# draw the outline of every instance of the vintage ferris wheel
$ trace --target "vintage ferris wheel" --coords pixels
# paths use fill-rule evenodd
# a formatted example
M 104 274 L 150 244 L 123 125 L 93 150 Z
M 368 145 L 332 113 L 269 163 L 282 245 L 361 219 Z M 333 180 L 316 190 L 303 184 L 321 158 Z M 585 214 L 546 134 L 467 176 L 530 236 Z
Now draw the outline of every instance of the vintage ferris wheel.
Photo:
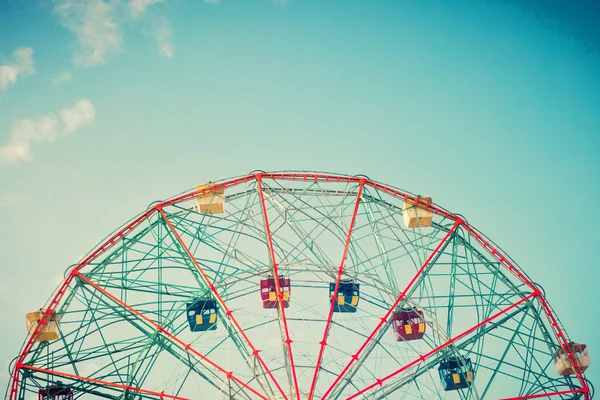
M 6 398 L 15 399 L 325 399 L 534 399 L 591 399 L 593 390 L 583 374 L 591 361 L 586 345 L 573 343 L 545 298 L 544 293 L 501 249 L 462 218 L 436 205 L 429 199 L 359 176 L 291 172 L 257 173 L 204 185 L 154 205 L 116 231 L 66 273 L 66 277 L 43 309 L 27 314 L 28 337 L 14 364 Z

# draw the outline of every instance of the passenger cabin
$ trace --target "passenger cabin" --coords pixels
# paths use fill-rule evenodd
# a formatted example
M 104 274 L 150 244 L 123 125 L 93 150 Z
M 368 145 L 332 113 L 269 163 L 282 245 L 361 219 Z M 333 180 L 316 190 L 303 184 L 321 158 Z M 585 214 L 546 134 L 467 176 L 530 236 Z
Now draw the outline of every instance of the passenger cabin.
M 36 342 L 46 342 L 56 340 L 60 338 L 59 325 L 60 327 L 60 320 L 59 316 L 53 313 L 50 319 L 43 328 L 40 334 L 36 339 Z M 38 322 L 42 318 L 44 311 L 40 309 L 40 310 L 29 313 L 26 314 L 26 326 L 27 330 L 31 335 L 34 332 Z
M 474 378 L 473 366 L 469 358 L 465 358 L 464 361 L 455 357 L 450 357 L 440 363 L 438 370 L 442 386 L 445 391 L 449 391 L 467 388 L 470 386 Z
M 397 341 L 406 341 L 422 339 L 425 333 L 426 328 L 424 316 L 423 312 L 414 307 L 404 308 L 392 314 L 392 326 L 394 335 Z
M 352 279 L 344 279 L 340 281 L 338 289 L 337 298 L 334 299 L 336 282 L 330 283 L 330 298 L 334 303 L 334 312 L 339 312 L 352 313 L 356 312 L 360 296 L 359 284 L 354 282 Z
M 433 212 L 424 208 L 422 208 L 432 204 L 432 197 L 420 197 L 415 200 L 406 200 L 403 207 L 403 220 L 407 228 L 430 227 L 431 225 L 433 217 Z
M 187 304 L 187 308 L 186 310 L 188 323 L 192 332 L 198 332 L 212 330 L 217 330 L 217 302 L 213 299 L 201 299 Z
M 559 375 L 564 376 L 572 375 L 576 373 L 569 360 L 563 348 L 561 347 L 555 352 L 553 356 L 555 367 Z M 582 344 L 570 343 L 570 346 L 578 362 L 581 371 L 583 372 L 590 366 L 590 356 L 588 348 L 586 344 Z
M 199 212 L 205 214 L 220 214 L 224 212 L 225 199 L 224 194 L 224 189 L 222 188 L 218 189 L 213 187 L 214 191 L 196 197 Z M 209 184 L 197 186 L 196 191 L 199 192 L 203 190 L 212 186 Z
M 73 391 L 69 388 L 60 384 L 57 385 L 39 389 L 38 394 L 38 400 L 73 400 L 74 396 Z
M 268 309 L 278 308 L 276 280 L 270 276 L 268 278 L 260 281 L 260 292 L 263 308 Z M 291 282 L 289 278 L 285 278 L 283 275 L 279 275 L 278 281 L 280 289 L 282 293 L 282 304 L 284 308 L 288 308 L 290 303 L 291 286 Z

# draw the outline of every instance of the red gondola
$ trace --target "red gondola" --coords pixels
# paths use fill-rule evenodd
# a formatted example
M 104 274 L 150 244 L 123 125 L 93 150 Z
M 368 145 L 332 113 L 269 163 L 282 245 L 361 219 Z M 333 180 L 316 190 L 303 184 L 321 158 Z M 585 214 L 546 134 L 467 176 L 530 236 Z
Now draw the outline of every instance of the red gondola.
M 404 308 L 394 313 L 392 317 L 392 326 L 394 335 L 397 341 L 406 341 L 422 339 L 425 332 L 426 326 L 423 312 L 415 308 Z
M 260 292 L 263 308 L 268 309 L 278 308 L 277 293 L 275 279 L 269 276 L 268 278 L 260 281 Z M 291 285 L 290 279 L 286 278 L 281 274 L 278 279 L 280 288 L 283 294 L 282 302 L 284 308 L 288 308 L 290 303 Z
M 48 388 L 39 389 L 38 394 L 38 400 L 73 400 L 74 398 L 73 391 L 69 388 L 59 384 L 57 385 L 48 387 Z

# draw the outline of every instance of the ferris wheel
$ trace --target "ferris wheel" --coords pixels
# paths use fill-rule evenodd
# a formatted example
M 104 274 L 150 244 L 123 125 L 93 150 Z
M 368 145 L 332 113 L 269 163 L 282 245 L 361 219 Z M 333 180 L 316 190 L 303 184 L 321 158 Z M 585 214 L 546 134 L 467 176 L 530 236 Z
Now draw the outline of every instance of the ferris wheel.
M 291 399 L 592 399 L 592 388 L 583 373 L 591 361 L 587 345 L 572 342 L 546 300 L 544 292 L 500 248 L 460 216 L 434 204 L 429 197 L 417 196 L 362 176 L 296 172 L 258 173 L 205 184 L 168 200 L 157 202 L 106 238 L 79 263 L 66 271 L 64 280 L 45 307 L 26 315 L 28 335 L 12 367 L 12 378 L 5 397 L 11 399 Z

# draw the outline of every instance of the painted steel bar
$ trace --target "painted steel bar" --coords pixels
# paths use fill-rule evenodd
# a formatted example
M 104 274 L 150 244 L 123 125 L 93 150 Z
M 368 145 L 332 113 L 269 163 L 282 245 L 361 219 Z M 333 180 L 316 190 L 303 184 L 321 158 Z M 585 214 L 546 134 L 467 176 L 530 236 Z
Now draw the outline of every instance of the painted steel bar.
M 365 184 L 401 200 L 406 201 L 414 201 L 418 197 L 395 188 L 371 180 L 353 176 L 328 174 L 324 173 L 285 172 L 261 173 L 263 179 L 299 181 L 315 181 L 356 183 L 365 180 Z M 574 366 L 579 381 L 586 392 L 586 399 L 590 400 L 589 389 L 571 348 L 567 337 L 550 307 L 542 296 L 540 297 L 543 308 L 551 326 L 559 342 L 570 362 Z M 517 268 L 507 257 L 503 255 L 480 233 L 463 221 L 462 223 L 466 230 L 489 252 L 524 283 L 534 290 L 537 289 L 528 277 Z M 215 190 L 214 186 L 203 190 L 190 192 L 167 201 L 162 204 L 172 204 L 191 199 L 197 196 L 206 194 Z M 436 214 L 456 221 L 459 217 L 440 207 L 433 204 L 422 204 L 421 207 Z M 215 185 L 219 188 L 229 186 L 231 181 L 235 184 L 245 182 L 253 179 L 253 175 L 248 175 Z
M 51 375 L 72 379 L 78 381 L 83 381 L 106 387 L 111 387 L 116 389 L 120 389 L 124 391 L 129 391 L 146 395 L 155 396 L 160 399 L 190 400 L 192 399 L 168 394 L 163 392 L 158 392 L 144 389 L 132 386 L 114 383 L 67 373 L 55 371 L 23 364 L 20 368 L 35 371 Z
M 556 392 L 548 393 L 543 393 L 531 395 L 515 397 L 505 398 L 499 400 L 520 400 L 538 398 L 542 398 L 555 396 L 568 394 L 583 393 L 587 393 L 583 388 L 582 389 L 568 390 Z
M 104 289 L 79 272 L 76 272 L 77 277 L 81 279 L 107 297 L 132 313 L 142 320 L 150 325 L 158 332 L 174 343 L 175 343 L 183 350 L 191 353 L 199 359 L 224 374 L 227 378 L 232 380 L 261 398 L 266 400 L 267 398 L 238 378 L 231 372 L 226 370 L 196 350 L 192 348 L 190 343 L 186 343 L 169 332 L 163 327 L 154 321 L 144 315 L 132 307 L 120 300 L 114 295 Z
M 244 177 L 231 179 L 205 188 L 199 191 L 196 190 L 166 201 L 141 214 L 110 237 L 95 250 L 83 260 L 70 272 L 42 315 L 39 320 L 22 350 L 17 360 L 12 374 L 10 387 L 9 400 L 16 400 L 19 377 L 19 371 L 25 359 L 31 350 L 37 339 L 55 311 L 63 296 L 74 277 L 74 272 L 79 271 L 116 244 L 164 205 L 168 205 L 187 200 L 213 192 L 222 188 L 232 187 L 255 178 L 249 175 Z
M 273 264 L 273 274 L 275 282 L 279 309 L 282 319 L 285 336 L 285 346 L 286 344 L 293 379 L 293 383 L 297 400 L 300 400 L 300 394 L 297 377 L 291 345 L 292 341 L 290 337 L 288 324 L 286 318 L 285 309 L 283 306 L 283 293 L 279 281 L 279 277 L 278 266 L 275 254 L 268 216 L 265 201 L 261 175 L 257 174 L 256 176 L 258 187 L 265 228 L 270 255 L 271 260 Z
M 16 400 L 19 377 L 19 370 L 24 366 L 23 361 L 31 350 L 37 338 L 52 316 L 68 287 L 73 279 L 74 273 L 84 267 L 105 252 L 160 208 L 192 199 L 219 190 L 231 187 L 255 179 L 255 175 L 246 175 L 214 184 L 199 191 L 195 190 L 172 198 L 145 212 L 112 236 L 81 262 L 77 266 L 67 277 L 49 304 L 23 348 L 17 360 L 12 374 L 9 399 Z M 538 297 L 554 333 L 573 367 L 582 386 L 581 392 L 585 393 L 586 399 L 590 399 L 589 388 L 572 350 L 566 333 L 549 305 L 540 294 Z M 262 173 L 262 178 L 299 181 L 354 182 L 360 182 L 363 178 L 344 175 L 337 175 L 318 173 Z M 480 233 L 467 224 L 462 222 L 469 233 L 491 254 L 504 266 L 532 289 L 536 290 L 535 286 L 527 276 L 523 273 L 505 256 Z M 366 179 L 365 184 L 404 201 L 415 200 L 417 197 L 392 187 Z M 456 221 L 458 217 L 440 207 L 434 205 L 423 204 L 422 207 L 434 213 Z
M 212 183 L 208 186 L 200 190 L 195 190 L 191 191 L 167 200 L 156 206 L 161 208 L 167 206 L 195 199 L 196 197 L 200 197 L 208 194 L 213 192 L 222 190 L 239 185 L 239 184 L 254 180 L 256 176 L 252 175 L 248 175 L 239 177 L 223 181 L 222 182 Z
M 358 190 L 346 240 L 336 279 L 336 282 L 333 295 L 330 300 L 330 307 L 327 321 L 325 327 L 323 337 L 320 343 L 320 348 L 309 392 L 308 400 L 311 400 L 314 393 L 323 356 L 328 337 L 334 309 L 334 304 L 337 300 L 340 281 L 342 276 L 349 247 L 353 230 L 361 199 L 362 192 L 366 181 L 363 177 L 359 182 L 360 185 Z
M 266 364 L 263 359 L 259 354 L 260 350 L 256 349 L 253 345 L 237 320 L 233 315 L 233 311 L 227 306 L 225 302 L 216 289 L 215 285 L 195 258 L 188 247 L 183 240 L 162 208 L 162 206 L 158 206 L 160 214 L 168 225 L 178 241 L 196 268 L 200 273 L 207 286 L 208 286 L 225 311 L 225 313 L 233 323 L 236 328 L 244 340 L 252 350 L 252 354 L 259 362 L 279 391 L 286 400 L 287 398 L 285 393 Z
M 10 400 L 16 400 L 19 378 L 19 371 L 22 367 L 25 359 L 31 350 L 37 339 L 46 325 L 50 320 L 60 302 L 72 281 L 76 273 L 111 248 L 125 237 L 129 233 L 156 212 L 156 209 L 150 209 L 136 218 L 117 232 L 111 236 L 99 247 L 78 264 L 69 274 L 63 282 L 45 310 L 22 350 L 15 365 L 12 376 L 9 397 Z
M 260 174 L 263 179 L 298 181 L 319 181 L 326 182 L 357 183 L 364 181 L 366 185 L 370 186 L 378 190 L 404 201 L 416 201 L 418 197 L 393 187 L 361 177 L 335 174 L 320 173 L 286 172 L 275 172 L 269 173 L 265 172 Z M 175 197 L 165 201 L 161 205 L 167 206 L 190 200 L 196 197 L 205 195 L 215 191 L 228 188 L 255 179 L 255 175 L 246 175 L 214 184 L 199 191 L 195 190 Z M 449 219 L 456 220 L 457 216 L 442 208 L 433 204 L 419 203 L 420 207 Z
M 421 276 L 423 272 L 442 248 L 446 244 L 453 233 L 461 223 L 461 220 L 457 220 L 452 227 L 446 234 L 407 285 L 404 290 L 400 293 L 395 301 L 384 316 L 380 318 L 379 322 L 375 328 L 363 343 L 357 352 L 352 355 L 351 359 L 324 394 L 321 400 L 325 400 L 326 398 L 344 376 L 354 362 L 358 361 L 360 355 L 383 325 L 387 324 L 389 318 L 399 304 L 405 297 L 407 293 Z
M 442 344 L 423 354 L 418 358 L 398 369 L 392 373 L 380 379 L 377 379 L 376 382 L 359 391 L 346 399 L 349 400 L 357 397 L 377 386 L 382 386 L 384 382 L 397 375 L 420 362 L 424 362 L 431 355 L 438 352 L 463 337 L 511 310 L 536 296 L 540 295 L 539 290 L 523 298 L 510 306 L 496 313 L 488 318 L 448 340 Z
M 569 340 L 564 329 L 561 325 L 545 298 L 540 294 L 538 298 L 547 317 L 551 327 L 570 364 L 574 370 L 581 385 L 586 400 L 591 400 L 590 391 Z M 534 283 L 505 255 L 482 234 L 467 224 L 463 223 L 464 227 L 471 236 L 487 251 L 497 260 L 522 282 L 536 292 L 539 293 L 539 291 Z

